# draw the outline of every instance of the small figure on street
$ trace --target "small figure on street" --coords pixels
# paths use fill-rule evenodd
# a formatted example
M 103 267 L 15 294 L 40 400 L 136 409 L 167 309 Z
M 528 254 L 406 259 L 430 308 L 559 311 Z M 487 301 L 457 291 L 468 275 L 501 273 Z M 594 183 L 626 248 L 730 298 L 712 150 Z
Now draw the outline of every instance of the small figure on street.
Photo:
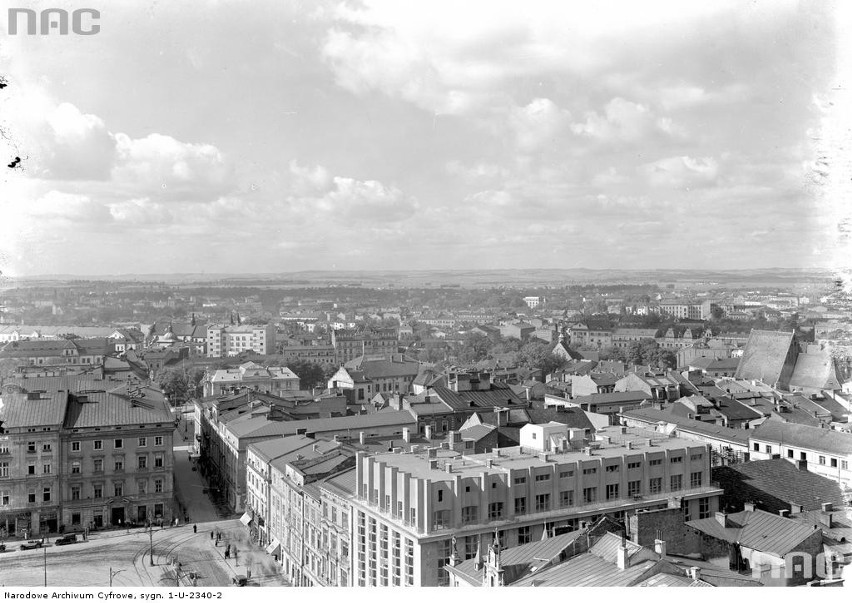
M 229 547 L 226 547 L 224 556 L 226 560 L 230 558 L 230 551 Z
M 237 556 L 237 549 L 235 545 L 233 548 L 232 546 L 232 553 L 235 560 L 236 562 Z
M 215 539 L 214 538 L 214 532 L 212 529 L 210 535 L 211 540 Z
M 193 526 L 193 532 L 196 533 L 197 533 L 197 526 L 195 523 Z

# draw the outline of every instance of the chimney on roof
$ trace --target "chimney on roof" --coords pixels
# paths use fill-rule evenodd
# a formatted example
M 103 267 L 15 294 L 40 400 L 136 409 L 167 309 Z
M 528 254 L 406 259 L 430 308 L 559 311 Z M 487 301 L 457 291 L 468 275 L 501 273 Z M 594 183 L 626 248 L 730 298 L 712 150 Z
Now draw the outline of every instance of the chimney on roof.
M 365 444 L 365 432 L 361 431 L 360 433 L 359 431 L 359 442 L 362 446 L 363 445 Z
M 426 425 L 425 428 L 425 437 L 428 441 L 432 439 L 432 429 L 431 425 Z
M 701 571 L 699 567 L 693 566 L 689 568 L 688 573 L 689 576 L 692 580 L 697 581 L 701 579 Z
M 724 527 L 727 527 L 727 514 L 723 512 L 716 512 L 715 514 L 715 518 L 720 525 Z
M 748 502 L 744 504 L 744 511 L 750 512 L 754 512 L 755 510 L 755 506 L 753 502 Z
M 790 510 L 788 509 L 779 509 L 779 516 L 785 518 L 789 518 L 790 514 Z
M 403 430 L 402 435 L 404 442 L 409 443 L 410 443 L 411 439 L 410 434 L 410 430 L 408 427 L 404 427 Z
M 833 503 L 829 502 L 827 503 L 823 503 L 822 506 L 822 512 L 826 513 L 834 511 L 833 510 Z
M 654 545 L 654 549 L 657 554 L 662 558 L 666 557 L 667 551 L 666 545 L 666 541 L 661 539 L 655 539 Z
M 624 570 L 629 567 L 628 550 L 624 544 L 622 544 L 618 547 L 617 554 L 617 565 L 619 570 Z

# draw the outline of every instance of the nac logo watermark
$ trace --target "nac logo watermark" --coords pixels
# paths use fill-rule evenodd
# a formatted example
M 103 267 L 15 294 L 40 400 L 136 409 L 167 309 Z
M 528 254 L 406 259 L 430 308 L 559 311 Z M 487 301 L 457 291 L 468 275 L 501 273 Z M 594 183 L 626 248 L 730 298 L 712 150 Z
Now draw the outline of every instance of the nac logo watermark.
M 62 35 L 74 34 L 87 36 L 96 34 L 100 32 L 100 26 L 97 22 L 100 18 L 100 11 L 89 8 L 76 9 L 71 12 L 63 9 L 51 8 L 45 9 L 38 12 L 34 9 L 18 8 L 8 8 L 7 28 L 9 35 L 18 35 L 20 30 L 19 26 L 23 23 L 23 33 L 27 35 L 49 35 L 55 33 Z

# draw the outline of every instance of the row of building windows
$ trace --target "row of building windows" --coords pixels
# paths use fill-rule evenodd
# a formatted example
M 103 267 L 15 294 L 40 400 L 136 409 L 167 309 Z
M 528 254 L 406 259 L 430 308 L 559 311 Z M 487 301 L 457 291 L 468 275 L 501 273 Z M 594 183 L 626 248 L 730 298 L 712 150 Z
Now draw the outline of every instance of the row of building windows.
M 825 455 L 817 455 L 818 464 L 823 465 L 827 465 L 833 468 L 837 468 L 839 461 L 840 468 L 845 470 L 848 469 L 848 461 L 830 457 L 826 457 Z M 787 459 L 795 459 L 795 451 L 789 447 L 787 450 Z M 768 444 L 764 445 L 764 452 L 767 454 L 773 454 L 773 446 Z M 804 451 L 800 451 L 799 456 L 799 460 L 808 461 L 808 454 Z M 754 441 L 753 446 L 753 450 L 756 452 L 760 452 L 760 444 Z

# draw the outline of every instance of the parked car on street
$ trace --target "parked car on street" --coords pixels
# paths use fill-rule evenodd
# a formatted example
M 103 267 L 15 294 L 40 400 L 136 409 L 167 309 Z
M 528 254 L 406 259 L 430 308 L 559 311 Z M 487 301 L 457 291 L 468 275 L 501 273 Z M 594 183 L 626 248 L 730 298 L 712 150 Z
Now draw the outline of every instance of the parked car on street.
M 26 542 L 21 544 L 20 547 L 21 550 L 29 550 L 34 549 L 41 548 L 43 544 L 43 540 L 29 540 Z
M 55 540 L 55 545 L 59 546 L 64 545 L 75 543 L 77 542 L 76 534 L 67 534 Z

